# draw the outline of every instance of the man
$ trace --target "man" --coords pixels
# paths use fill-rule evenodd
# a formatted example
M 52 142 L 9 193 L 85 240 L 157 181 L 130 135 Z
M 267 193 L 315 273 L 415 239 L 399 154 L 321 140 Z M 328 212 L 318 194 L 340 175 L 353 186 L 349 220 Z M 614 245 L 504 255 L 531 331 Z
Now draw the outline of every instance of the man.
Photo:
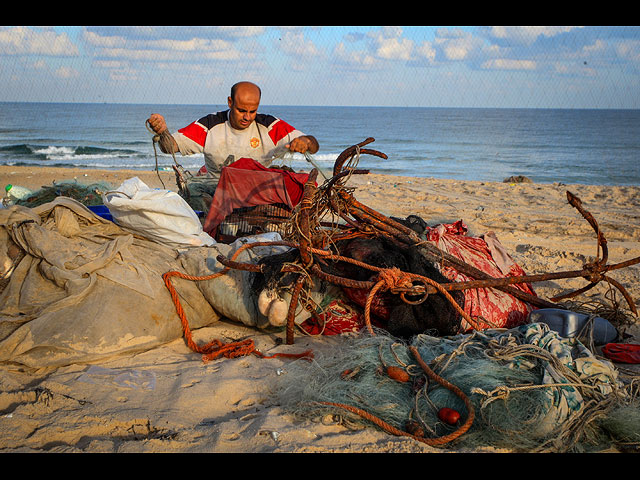
M 319 148 L 318 142 L 313 136 L 305 135 L 282 120 L 267 114 L 257 113 L 261 97 L 260 87 L 250 82 L 239 82 L 232 87 L 228 102 L 229 110 L 208 115 L 179 130 L 167 141 L 160 141 L 160 148 L 165 153 L 180 152 L 183 156 L 203 152 L 208 176 L 218 178 L 223 167 L 241 158 L 251 158 L 266 166 L 270 164 L 276 154 L 284 148 L 294 152 L 315 154 Z M 152 114 L 148 120 L 150 126 L 159 135 L 168 129 L 164 119 L 160 114 Z

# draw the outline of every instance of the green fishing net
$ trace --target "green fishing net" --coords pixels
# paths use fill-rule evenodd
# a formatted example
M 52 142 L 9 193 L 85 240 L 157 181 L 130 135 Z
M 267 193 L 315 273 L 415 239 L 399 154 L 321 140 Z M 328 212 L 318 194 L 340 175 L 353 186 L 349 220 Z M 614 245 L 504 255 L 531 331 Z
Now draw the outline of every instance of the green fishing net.
M 27 197 L 19 200 L 15 204 L 33 208 L 52 201 L 59 196 L 69 197 L 87 206 L 95 206 L 104 204 L 100 194 L 113 190 L 113 186 L 106 182 L 99 182 L 87 184 L 80 183 L 75 181 L 69 181 L 55 182 L 51 185 L 44 186 Z
M 322 404 L 327 402 L 355 407 L 406 433 L 410 423 L 419 424 L 424 438 L 436 438 L 451 434 L 467 419 L 468 411 L 462 398 L 426 376 L 409 347 L 415 347 L 423 361 L 438 375 L 459 388 L 473 405 L 475 417 L 469 430 L 441 447 L 445 449 L 466 449 L 483 447 L 504 448 L 514 451 L 541 452 L 568 452 L 601 451 L 614 445 L 638 445 L 640 441 L 640 406 L 628 383 L 622 381 L 613 365 L 608 361 L 598 358 L 578 340 L 563 338 L 543 324 L 531 324 L 509 330 L 491 330 L 444 338 L 419 335 L 406 344 L 382 331 L 337 340 L 328 347 L 318 350 L 313 361 L 301 360 L 287 365 L 283 374 L 279 376 L 274 394 L 286 410 L 302 420 L 318 420 L 330 415 L 337 418 L 348 428 L 381 428 L 379 424 L 343 408 Z M 450 425 L 439 418 L 438 413 L 443 406 L 460 412 L 460 421 L 455 425 Z M 385 367 L 399 366 L 409 373 L 409 382 L 398 382 L 385 373 Z

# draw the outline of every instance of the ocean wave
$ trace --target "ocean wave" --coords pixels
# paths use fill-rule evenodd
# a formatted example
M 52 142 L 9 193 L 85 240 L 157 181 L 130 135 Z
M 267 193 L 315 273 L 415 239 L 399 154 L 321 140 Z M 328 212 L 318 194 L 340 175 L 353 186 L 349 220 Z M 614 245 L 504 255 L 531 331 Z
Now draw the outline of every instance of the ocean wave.
M 20 144 L 17 145 L 0 146 L 0 152 L 10 154 L 16 154 L 20 155 L 25 154 L 32 154 L 33 150 L 29 146 L 25 144 Z
M 51 158 L 63 156 L 97 156 L 99 157 L 110 156 L 141 155 L 137 150 L 118 148 L 109 148 L 90 146 L 39 145 L 29 144 L 13 144 L 15 145 L 0 146 L 0 153 L 7 155 L 31 155 L 42 158 Z
M 103 158 L 98 159 L 94 158 L 88 159 L 80 157 L 74 157 L 64 158 L 60 158 L 44 160 L 37 158 L 5 159 L 0 158 L 0 165 L 16 166 L 82 168 L 92 169 L 115 170 L 123 169 L 132 170 L 155 170 L 156 166 L 155 159 L 144 157 L 136 159 L 131 157 Z M 205 163 L 196 159 L 191 159 L 187 162 L 180 161 L 180 164 L 186 169 L 193 170 L 197 170 Z M 170 169 L 173 162 L 171 158 L 158 161 L 157 167 L 161 169 L 166 168 Z

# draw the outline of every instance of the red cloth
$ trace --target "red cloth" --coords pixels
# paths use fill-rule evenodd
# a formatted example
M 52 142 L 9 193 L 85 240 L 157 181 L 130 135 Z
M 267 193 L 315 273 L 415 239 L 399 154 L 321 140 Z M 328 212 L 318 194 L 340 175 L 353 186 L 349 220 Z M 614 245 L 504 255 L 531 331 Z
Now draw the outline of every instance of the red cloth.
M 217 227 L 234 209 L 248 206 L 265 205 L 280 203 L 286 204 L 291 210 L 299 203 L 302 197 L 304 186 L 309 177 L 309 173 L 294 173 L 282 170 L 267 168 L 256 161 L 248 158 L 241 158 L 223 169 L 204 225 L 204 231 L 213 236 Z
M 371 314 L 376 316 L 383 320 L 388 321 L 390 317 L 391 309 L 390 305 L 391 301 L 391 295 L 385 292 L 377 292 L 375 296 L 372 299 L 370 309 Z M 357 305 L 364 308 L 365 306 L 370 292 L 366 289 L 346 287 L 341 288 L 348 299 Z
M 639 364 L 640 362 L 640 344 L 635 344 L 610 343 L 601 348 L 606 357 L 613 361 L 618 363 Z
M 439 225 L 428 229 L 425 233 L 429 241 L 436 245 L 439 249 L 496 278 L 525 275 L 521 267 L 512 260 L 493 233 L 489 233 L 482 237 L 475 237 L 467 236 L 467 227 L 461 220 L 455 223 Z M 529 313 L 534 307 L 500 290 L 493 288 L 464 289 L 465 297 L 465 311 L 473 319 L 477 318 L 482 328 L 489 328 L 493 326 L 501 328 L 511 328 L 525 323 Z M 474 279 L 458 272 L 454 268 L 446 266 L 442 270 L 443 275 L 452 281 L 462 282 Z M 530 284 L 515 284 L 514 287 L 532 295 L 536 295 Z M 468 329 L 472 328 L 463 320 L 463 328 Z M 493 325 L 482 322 L 482 317 Z

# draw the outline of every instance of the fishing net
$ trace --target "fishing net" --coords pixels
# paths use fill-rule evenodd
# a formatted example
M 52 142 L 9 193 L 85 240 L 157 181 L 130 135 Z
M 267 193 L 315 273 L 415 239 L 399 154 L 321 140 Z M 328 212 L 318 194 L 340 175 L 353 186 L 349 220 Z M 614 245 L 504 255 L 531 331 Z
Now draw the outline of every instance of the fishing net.
M 81 203 L 86 206 L 95 206 L 103 204 L 101 194 L 109 191 L 113 189 L 112 185 L 106 182 L 99 182 L 88 184 L 83 184 L 76 181 L 63 181 L 61 182 L 55 182 L 51 185 L 43 186 L 31 195 L 23 199 L 16 201 L 16 204 L 32 208 L 48 203 L 61 196 L 71 198 Z
M 420 335 L 405 343 L 383 331 L 349 338 L 332 344 L 329 351 L 316 351 L 314 361 L 296 361 L 286 367 L 286 373 L 280 376 L 274 394 L 290 413 L 303 420 L 323 419 L 328 415 L 350 428 L 365 428 L 381 424 L 339 406 L 357 407 L 401 432 L 415 432 L 417 424 L 421 436 L 412 437 L 427 444 L 434 439 L 452 434 L 470 414 L 462 396 L 432 380 L 419 365 L 411 349 L 415 348 L 424 362 L 437 374 L 461 390 L 474 410 L 474 422 L 465 433 L 440 447 L 447 448 L 471 448 L 490 447 L 532 452 L 565 452 L 601 450 L 610 446 L 612 441 L 618 445 L 640 443 L 640 416 L 637 397 L 630 387 L 621 380 L 612 364 L 597 358 L 577 340 L 561 338 L 544 324 L 531 324 L 508 330 L 491 330 L 443 338 Z M 385 373 L 387 367 L 399 367 L 409 374 L 408 382 L 399 382 Z M 439 414 L 444 406 L 460 413 L 458 424 L 451 425 Z

